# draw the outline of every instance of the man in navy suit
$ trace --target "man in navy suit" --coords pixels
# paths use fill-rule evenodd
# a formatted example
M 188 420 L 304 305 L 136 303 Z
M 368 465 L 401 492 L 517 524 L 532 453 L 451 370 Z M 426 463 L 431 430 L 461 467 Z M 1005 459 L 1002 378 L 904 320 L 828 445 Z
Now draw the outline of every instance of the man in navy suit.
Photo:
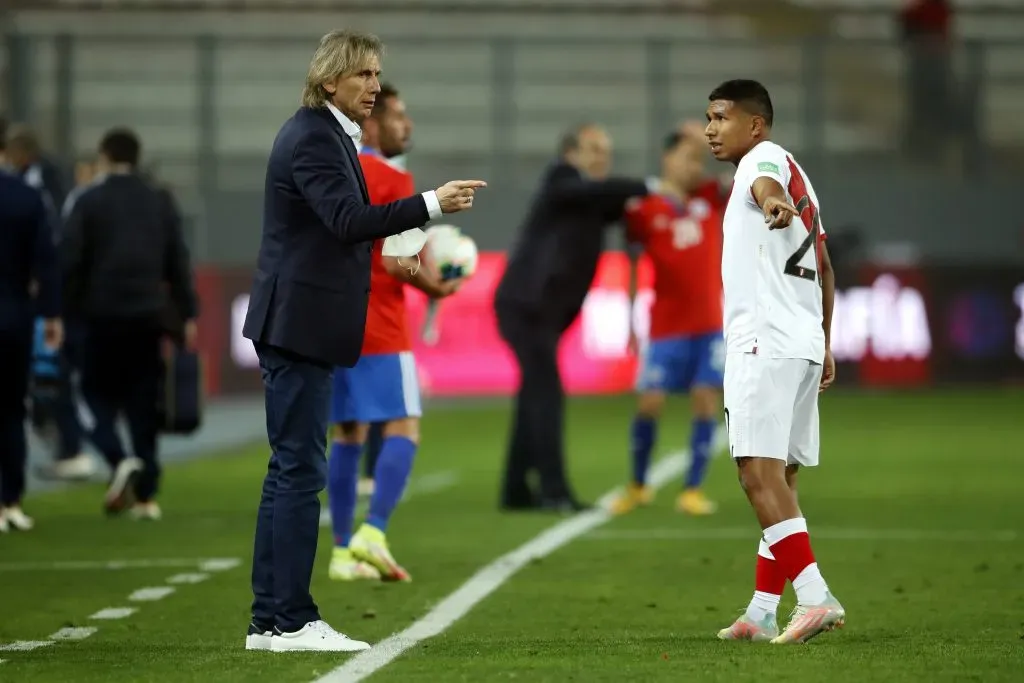
M 481 181 L 453 181 L 435 190 L 380 206 L 371 206 L 357 156 L 360 123 L 370 114 L 378 91 L 382 43 L 373 35 L 337 30 L 324 36 L 310 63 L 300 109 L 283 125 L 273 144 L 267 169 L 261 245 L 243 333 L 254 342 L 265 388 L 268 439 L 272 450 L 258 513 L 254 547 L 252 620 L 246 640 L 246 649 L 282 651 L 359 651 L 370 645 L 347 637 L 323 622 L 309 590 L 317 543 L 320 508 L 318 495 L 325 485 L 327 466 L 325 456 L 332 366 L 353 367 L 362 347 L 369 291 L 372 240 L 386 238 L 384 254 L 410 257 L 421 249 L 426 238 L 419 227 L 443 215 L 471 208 L 475 190 L 486 185 Z
M 0 137 L 0 271 L 0 356 L 4 363 L 4 378 L 0 383 L 0 534 L 13 528 L 25 532 L 33 527 L 33 522 L 20 508 L 25 486 L 26 443 L 25 431 L 25 406 L 35 317 L 42 317 L 45 344 L 53 351 L 59 347 L 63 338 L 63 328 L 59 315 L 60 278 L 52 224 L 41 193 L 10 172 L 6 167 L 4 138 Z

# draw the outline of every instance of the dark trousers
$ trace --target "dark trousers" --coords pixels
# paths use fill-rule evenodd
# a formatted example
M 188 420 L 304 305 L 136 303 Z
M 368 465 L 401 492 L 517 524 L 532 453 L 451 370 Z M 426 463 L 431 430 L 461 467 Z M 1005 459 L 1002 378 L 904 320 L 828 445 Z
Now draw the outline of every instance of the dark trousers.
M 259 505 L 255 535 L 252 577 L 252 623 L 262 630 L 276 627 L 283 632 L 295 632 L 309 622 L 321 619 L 310 592 L 310 585 L 317 547 L 320 510 L 319 494 L 326 486 L 327 464 L 325 454 L 332 372 L 330 367 L 264 344 L 256 344 L 265 392 L 266 422 L 271 454 Z
M 117 418 L 122 414 L 128 425 L 134 456 L 142 461 L 143 468 L 136 482 L 135 494 L 140 503 L 152 500 L 158 489 L 160 470 L 157 454 L 158 416 L 156 406 L 162 370 L 160 347 L 162 332 L 157 322 L 147 319 L 88 320 L 84 333 L 82 353 L 81 384 L 83 397 L 94 418 L 95 426 L 90 438 L 113 470 L 126 456 L 125 449 L 117 430 Z
M 23 329 L 5 330 L 0 328 L 0 357 L 4 362 L 3 378 L 0 382 L 0 506 L 7 506 L 19 503 L 24 493 L 27 450 L 25 432 L 26 402 L 32 345 L 32 327 L 27 323 Z
M 65 321 L 65 341 L 62 350 L 62 375 L 58 394 L 53 406 L 53 417 L 60 439 L 60 446 L 57 459 L 69 459 L 81 453 L 83 449 L 84 428 L 79 420 L 74 378 L 74 374 L 81 370 L 84 335 L 84 330 L 81 324 L 73 321 Z
M 499 331 L 514 353 L 520 370 L 520 384 L 516 396 L 513 423 L 507 451 L 502 497 L 502 504 L 517 505 L 527 503 L 535 497 L 528 483 L 528 475 L 535 471 L 539 480 L 540 496 L 546 499 L 573 497 L 565 476 L 563 432 L 564 408 L 564 393 L 557 361 L 557 349 L 564 327 L 559 321 L 550 320 L 539 314 L 512 306 L 498 305 L 497 312 Z

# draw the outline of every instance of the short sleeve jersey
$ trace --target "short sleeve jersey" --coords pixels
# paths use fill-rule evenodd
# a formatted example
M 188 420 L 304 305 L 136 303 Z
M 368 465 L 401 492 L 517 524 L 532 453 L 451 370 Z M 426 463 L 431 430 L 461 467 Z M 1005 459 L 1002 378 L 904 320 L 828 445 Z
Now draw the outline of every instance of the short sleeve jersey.
M 820 245 L 825 236 L 819 213 L 820 204 L 806 173 L 785 149 L 769 140 L 752 148 L 738 165 L 724 220 L 722 275 L 724 291 L 724 330 L 728 352 L 758 353 L 777 358 L 801 358 L 821 363 L 824 356 L 823 312 L 820 273 Z M 784 188 L 788 199 L 800 212 L 787 228 L 770 230 L 753 195 L 753 184 L 760 177 L 772 178 Z
M 722 217 L 721 194 L 716 181 L 682 201 L 665 195 L 655 194 L 629 202 L 626 213 L 627 235 L 630 243 L 642 246 L 653 266 L 655 296 L 651 311 L 650 339 L 656 340 L 673 337 L 705 334 L 722 331 L 722 281 L 719 268 L 722 248 Z
M 370 293 L 362 355 L 398 353 L 412 349 L 407 327 L 404 288 L 404 283 L 388 273 L 384 265 L 382 251 L 383 240 L 375 240 L 372 247 Z M 403 169 L 391 163 L 377 152 L 365 148 L 360 151 L 359 158 L 372 205 L 382 205 L 411 196 L 415 193 L 412 175 Z

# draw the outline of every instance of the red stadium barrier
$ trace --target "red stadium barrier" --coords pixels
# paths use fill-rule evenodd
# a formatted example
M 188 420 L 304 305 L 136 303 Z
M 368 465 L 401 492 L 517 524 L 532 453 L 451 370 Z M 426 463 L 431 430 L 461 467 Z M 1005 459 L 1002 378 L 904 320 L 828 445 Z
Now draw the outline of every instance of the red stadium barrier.
M 864 267 L 851 282 L 839 282 L 833 326 L 833 348 L 839 367 L 839 383 L 878 386 L 919 386 L 939 381 L 1024 382 L 1024 276 L 1014 269 L 959 267 L 927 267 L 903 269 Z M 443 301 L 439 314 L 440 337 L 436 345 L 428 346 L 418 339 L 426 308 L 426 297 L 410 288 L 408 296 L 410 321 L 423 390 L 432 396 L 505 395 L 513 391 L 518 380 L 515 366 L 497 331 L 492 297 L 506 260 L 502 252 L 481 253 L 477 272 L 456 295 Z M 603 256 L 592 288 L 580 315 L 561 342 L 559 359 L 568 394 L 612 393 L 632 390 L 637 360 L 627 353 L 630 312 L 628 298 L 628 261 L 624 253 L 610 252 Z M 260 379 L 252 344 L 240 336 L 252 273 L 246 269 L 201 269 L 198 276 L 202 309 L 200 340 L 206 355 L 211 393 L 235 394 L 259 391 Z M 639 331 L 646 331 L 652 271 L 642 261 L 639 282 L 641 304 L 635 314 Z

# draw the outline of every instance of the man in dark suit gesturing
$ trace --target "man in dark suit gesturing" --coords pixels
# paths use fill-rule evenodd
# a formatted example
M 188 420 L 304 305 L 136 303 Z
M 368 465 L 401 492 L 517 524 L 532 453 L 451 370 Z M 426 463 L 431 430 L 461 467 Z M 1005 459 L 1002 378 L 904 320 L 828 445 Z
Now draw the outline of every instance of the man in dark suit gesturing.
M 370 114 L 378 91 L 382 43 L 373 35 L 338 30 L 324 36 L 311 61 L 300 108 L 282 127 L 271 150 L 266 179 L 261 247 L 243 332 L 255 345 L 265 386 L 267 429 L 272 452 L 262 491 L 254 544 L 252 621 L 246 641 L 247 649 L 283 651 L 359 651 L 370 646 L 341 634 L 322 621 L 309 590 L 316 549 L 320 508 L 318 495 L 325 485 L 327 467 L 325 454 L 332 366 L 351 367 L 357 361 L 362 344 L 369 291 L 372 240 L 386 237 L 384 255 L 411 256 L 421 249 L 426 237 L 418 228 L 433 218 L 471 208 L 475 190 L 486 185 L 481 181 L 453 181 L 438 189 L 381 206 L 371 206 L 357 156 L 360 123 Z
M 587 507 L 574 496 L 565 474 L 562 431 L 564 395 L 557 362 L 557 348 L 562 335 L 579 314 L 597 268 L 604 241 L 605 227 L 621 218 L 627 199 L 646 194 L 649 189 L 643 180 L 608 177 L 611 161 L 611 139 L 597 124 L 582 124 L 563 136 L 559 158 L 544 175 L 494 298 L 500 334 L 512 349 L 521 372 L 500 503 L 507 510 L 542 509 L 567 513 Z M 527 476 L 533 471 L 539 476 L 539 492 L 531 488 Z

